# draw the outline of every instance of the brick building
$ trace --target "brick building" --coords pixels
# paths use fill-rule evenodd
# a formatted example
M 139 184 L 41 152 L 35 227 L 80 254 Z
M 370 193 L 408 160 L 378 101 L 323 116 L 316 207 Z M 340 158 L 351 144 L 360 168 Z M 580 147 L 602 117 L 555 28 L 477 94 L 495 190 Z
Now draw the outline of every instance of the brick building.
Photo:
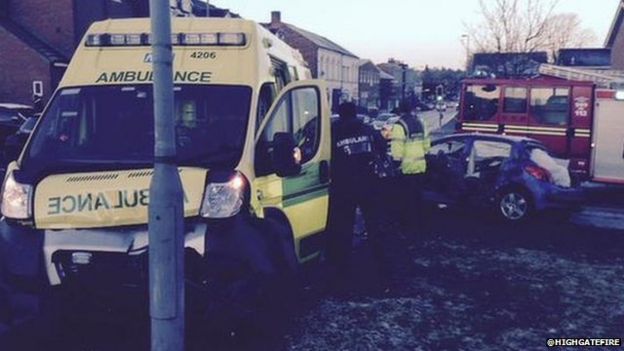
M 394 81 L 397 86 L 396 87 L 398 98 L 400 99 L 404 96 L 407 101 L 414 105 L 417 98 L 419 98 L 422 93 L 422 81 L 418 72 L 412 68 L 411 68 L 402 62 L 391 58 L 385 63 L 378 64 L 378 68 L 394 77 Z M 405 89 L 403 94 L 403 89 Z
M 41 89 L 44 101 L 48 99 L 59 82 L 72 55 L 87 29 L 92 22 L 109 18 L 149 17 L 149 0 L 0 0 L 0 102 L 31 103 L 34 85 Z M 188 15 L 192 11 L 191 0 L 170 0 L 172 11 L 175 15 Z
M 605 42 L 605 47 L 611 49 L 611 64 L 613 69 L 620 70 L 624 70 L 624 0 L 622 0 L 619 5 Z
M 400 89 L 398 81 L 391 75 L 387 73 L 380 69 L 380 111 L 391 111 L 399 107 L 400 99 Z
M 361 108 L 368 110 L 380 109 L 380 79 L 381 71 L 371 60 L 364 59 L 360 60 L 359 71 L 359 83 L 358 90 L 359 94 L 358 103 Z
M 322 36 L 297 27 L 291 24 L 282 22 L 280 11 L 273 11 L 271 15 L 271 23 L 262 24 L 292 47 L 299 50 L 307 63 L 314 78 L 324 79 L 327 83 L 332 95 L 332 104 L 335 108 L 341 100 L 357 100 L 359 95 L 358 91 L 359 59 L 356 55 L 341 46 Z

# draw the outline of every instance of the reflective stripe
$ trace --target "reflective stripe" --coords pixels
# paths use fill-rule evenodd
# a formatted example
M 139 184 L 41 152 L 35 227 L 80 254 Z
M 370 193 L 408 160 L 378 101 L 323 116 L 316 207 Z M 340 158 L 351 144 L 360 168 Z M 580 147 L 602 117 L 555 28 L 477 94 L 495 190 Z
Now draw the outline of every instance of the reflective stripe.
M 529 130 L 542 131 L 561 132 L 565 132 L 567 128 L 557 127 L 540 127 L 532 126 L 512 125 L 505 125 L 505 129 L 514 129 Z
M 562 136 L 566 136 L 566 132 L 555 132 L 541 131 L 521 130 L 505 130 L 505 133 L 526 134 L 537 135 Z
M 498 125 L 496 124 L 488 124 L 470 123 L 462 123 L 462 127 L 478 127 L 487 128 L 498 129 Z
M 496 132 L 497 130 L 498 129 L 493 129 L 478 127 L 462 127 L 463 130 L 472 131 L 477 131 L 492 132 Z

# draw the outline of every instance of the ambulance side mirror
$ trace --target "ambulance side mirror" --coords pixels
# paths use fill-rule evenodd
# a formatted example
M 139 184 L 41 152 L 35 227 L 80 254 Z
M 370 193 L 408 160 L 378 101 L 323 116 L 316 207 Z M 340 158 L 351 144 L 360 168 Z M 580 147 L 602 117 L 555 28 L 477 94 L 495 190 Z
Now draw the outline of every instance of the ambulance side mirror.
M 291 134 L 279 132 L 274 135 L 272 153 L 272 161 L 275 172 L 280 177 L 284 177 L 293 176 L 299 174 L 301 170 L 301 151 L 296 144 L 294 138 Z

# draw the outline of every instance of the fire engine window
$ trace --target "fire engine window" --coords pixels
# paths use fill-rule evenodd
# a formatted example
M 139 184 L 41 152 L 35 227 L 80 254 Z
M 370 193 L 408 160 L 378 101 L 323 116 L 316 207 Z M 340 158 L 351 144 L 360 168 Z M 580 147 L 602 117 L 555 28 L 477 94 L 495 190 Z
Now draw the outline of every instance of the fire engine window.
M 536 121 L 541 124 L 563 126 L 567 125 L 569 113 L 569 88 L 535 88 L 531 90 L 531 112 Z
M 500 94 L 500 87 L 493 85 L 468 85 L 465 90 L 463 112 L 464 120 L 471 121 L 483 121 L 490 120 L 495 116 L 498 109 Z
M 503 104 L 503 111 L 506 113 L 527 113 L 527 89 L 518 87 L 508 87 L 505 88 Z

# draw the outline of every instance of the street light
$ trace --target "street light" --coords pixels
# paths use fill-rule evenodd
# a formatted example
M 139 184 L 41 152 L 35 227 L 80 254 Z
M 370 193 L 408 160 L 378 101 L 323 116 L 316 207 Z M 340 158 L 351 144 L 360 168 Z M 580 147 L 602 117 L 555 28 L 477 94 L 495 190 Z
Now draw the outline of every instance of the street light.
M 405 101 L 406 83 L 406 72 L 408 65 L 404 63 L 399 63 L 400 68 L 401 66 L 402 72 L 402 86 L 401 99 L 401 103 L 404 107 L 406 103 Z
M 470 67 L 469 68 L 470 62 L 470 36 L 467 34 L 463 34 L 461 35 L 462 43 L 466 50 L 466 71 L 468 71 Z

